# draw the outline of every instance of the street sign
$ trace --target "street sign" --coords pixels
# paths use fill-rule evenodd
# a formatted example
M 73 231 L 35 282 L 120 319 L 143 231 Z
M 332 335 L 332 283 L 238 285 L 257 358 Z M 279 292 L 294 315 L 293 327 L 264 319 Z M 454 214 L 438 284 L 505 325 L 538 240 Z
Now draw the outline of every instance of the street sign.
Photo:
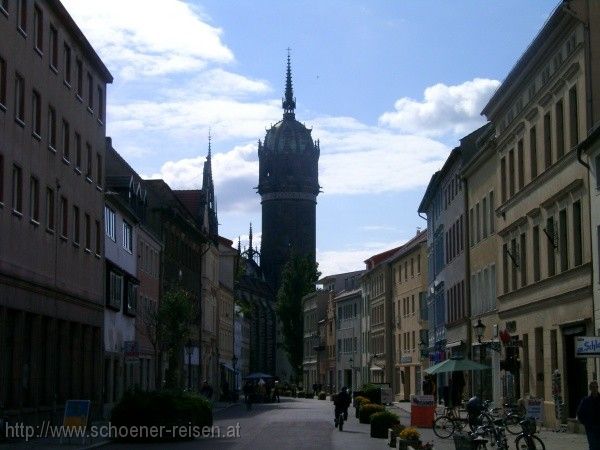
M 90 408 L 90 400 L 66 400 L 63 424 L 65 427 L 78 428 L 86 427 Z
M 529 398 L 527 401 L 526 412 L 526 416 L 534 419 L 538 422 L 542 422 L 543 412 L 543 399 L 539 398 Z
M 600 357 L 600 337 L 591 337 L 579 336 L 575 338 L 575 357 L 582 358 L 596 357 Z

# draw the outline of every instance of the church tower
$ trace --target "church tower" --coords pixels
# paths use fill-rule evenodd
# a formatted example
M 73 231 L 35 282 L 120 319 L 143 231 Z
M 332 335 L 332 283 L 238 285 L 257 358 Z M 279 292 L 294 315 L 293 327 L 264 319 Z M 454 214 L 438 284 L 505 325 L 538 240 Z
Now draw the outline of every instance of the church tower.
M 292 250 L 297 254 L 308 255 L 314 260 L 316 248 L 316 201 L 320 188 L 318 181 L 319 140 L 313 141 L 310 130 L 295 119 L 296 100 L 293 93 L 290 57 L 288 52 L 285 91 L 285 95 L 282 101 L 283 119 L 267 130 L 263 143 L 259 140 L 258 145 L 259 167 L 259 177 L 258 192 L 261 197 L 262 217 L 261 268 L 267 281 L 276 293 L 281 280 L 281 272 Z

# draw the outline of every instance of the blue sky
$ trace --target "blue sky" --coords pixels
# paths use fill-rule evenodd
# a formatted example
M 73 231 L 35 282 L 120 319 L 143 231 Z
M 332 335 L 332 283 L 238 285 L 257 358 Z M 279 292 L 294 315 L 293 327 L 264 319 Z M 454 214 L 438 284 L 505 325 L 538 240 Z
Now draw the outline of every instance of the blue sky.
M 108 91 L 107 130 L 115 147 L 143 177 L 162 177 L 174 188 L 199 188 L 209 126 L 213 134 L 213 167 L 219 211 L 220 234 L 231 239 L 246 238 L 250 220 L 260 239 L 260 199 L 253 189 L 258 180 L 257 140 L 264 138 L 265 128 L 280 120 L 287 46 L 291 47 L 297 119 L 314 128 L 313 136 L 321 140 L 320 180 L 324 193 L 319 196 L 317 210 L 317 259 L 324 274 L 363 268 L 366 257 L 407 241 L 425 222 L 415 213 L 431 173 L 439 168 L 458 139 L 482 124 L 481 109 L 556 6 L 558 0 L 440 0 L 336 1 L 110 0 L 62 0 L 116 78 Z

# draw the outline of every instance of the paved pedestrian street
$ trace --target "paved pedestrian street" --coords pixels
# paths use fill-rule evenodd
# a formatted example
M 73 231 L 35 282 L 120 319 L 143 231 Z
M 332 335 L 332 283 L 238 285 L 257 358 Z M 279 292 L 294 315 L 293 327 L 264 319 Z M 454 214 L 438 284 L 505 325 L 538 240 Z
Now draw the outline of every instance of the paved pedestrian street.
M 103 448 L 116 450 L 156 448 L 193 449 L 322 449 L 337 449 L 341 450 L 362 449 L 368 450 L 375 449 L 386 450 L 388 440 L 370 438 L 370 426 L 358 422 L 354 415 L 354 408 L 349 409 L 349 418 L 342 433 L 333 427 L 333 403 L 328 401 L 283 398 L 279 404 L 257 404 L 248 412 L 243 404 L 233 405 L 216 413 L 214 424 L 222 430 L 239 425 L 240 436 L 231 438 L 206 438 L 185 442 L 164 444 L 111 444 Z M 544 442 L 547 450 L 583 450 L 587 448 L 585 436 L 580 434 L 555 433 L 550 431 L 542 430 L 540 436 Z M 453 440 L 442 440 L 435 437 L 431 429 L 421 429 L 422 440 L 433 442 L 435 450 L 454 450 Z M 400 415 L 402 424 L 410 423 L 410 415 L 403 405 L 388 408 Z M 515 448 L 514 439 L 509 438 L 510 447 Z

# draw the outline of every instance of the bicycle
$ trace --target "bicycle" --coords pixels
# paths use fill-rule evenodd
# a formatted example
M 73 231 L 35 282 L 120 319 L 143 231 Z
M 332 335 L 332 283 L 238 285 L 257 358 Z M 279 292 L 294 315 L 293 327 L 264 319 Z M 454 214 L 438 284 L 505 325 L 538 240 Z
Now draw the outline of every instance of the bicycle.
M 503 408 L 495 408 L 491 410 L 491 415 L 495 417 L 504 419 L 506 429 L 510 434 L 515 435 L 519 435 L 521 432 L 521 427 L 520 423 L 525 419 L 525 411 L 523 407 L 518 405 L 513 405 L 506 403 Z
M 434 420 L 432 426 L 434 434 L 441 439 L 446 439 L 451 437 L 456 432 L 462 432 L 467 424 L 473 432 L 477 424 L 474 417 L 467 415 L 467 417 L 461 417 L 459 412 L 458 414 L 452 409 L 448 409 L 445 414 L 438 417 Z
M 537 432 L 537 428 L 535 420 L 529 418 L 520 422 L 521 431 L 515 440 L 515 445 L 518 450 L 545 450 L 545 445 L 541 439 L 534 434 Z
M 347 418 L 347 412 L 342 410 L 339 414 L 337 414 L 335 422 L 335 426 L 340 430 L 338 431 L 343 431 L 343 425 L 345 420 L 346 422 Z

